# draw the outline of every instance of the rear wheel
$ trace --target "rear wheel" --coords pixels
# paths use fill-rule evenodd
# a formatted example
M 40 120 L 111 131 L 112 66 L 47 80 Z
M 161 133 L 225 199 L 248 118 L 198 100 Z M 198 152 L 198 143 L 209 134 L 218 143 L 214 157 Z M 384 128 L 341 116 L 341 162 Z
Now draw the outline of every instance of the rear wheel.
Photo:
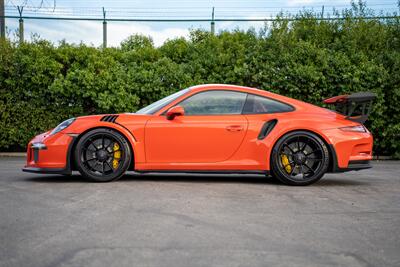
M 327 171 L 329 164 L 329 152 L 327 147 L 320 137 L 312 133 L 304 131 L 296 131 L 284 135 L 274 146 L 271 157 L 271 167 L 272 175 L 284 183 L 290 185 L 308 185 L 317 182 Z
M 124 137 L 119 133 L 110 129 L 100 128 L 91 131 L 83 135 L 78 142 L 75 151 L 75 155 L 76 165 L 81 175 L 93 181 L 100 182 L 107 182 L 115 180 L 121 177 L 125 173 L 129 166 L 131 158 L 131 152 L 128 143 Z

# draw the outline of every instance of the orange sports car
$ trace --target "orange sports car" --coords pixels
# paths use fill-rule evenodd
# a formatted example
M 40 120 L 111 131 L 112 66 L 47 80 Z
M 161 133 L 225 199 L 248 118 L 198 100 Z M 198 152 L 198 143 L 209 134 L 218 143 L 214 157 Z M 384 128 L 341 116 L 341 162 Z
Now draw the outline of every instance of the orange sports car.
M 70 175 L 75 169 L 92 181 L 106 182 L 118 179 L 127 171 L 148 172 L 219 173 L 234 173 L 269 174 L 283 183 L 291 185 L 307 185 L 316 182 L 327 172 L 339 172 L 371 168 L 373 137 L 363 124 L 368 116 L 375 95 L 367 92 L 338 96 L 323 101 L 336 107 L 334 111 L 266 91 L 242 86 L 215 84 L 195 86 L 179 91 L 133 113 L 86 116 L 68 119 L 49 131 L 35 137 L 28 143 L 26 167 L 22 170 L 28 172 L 61 174 Z

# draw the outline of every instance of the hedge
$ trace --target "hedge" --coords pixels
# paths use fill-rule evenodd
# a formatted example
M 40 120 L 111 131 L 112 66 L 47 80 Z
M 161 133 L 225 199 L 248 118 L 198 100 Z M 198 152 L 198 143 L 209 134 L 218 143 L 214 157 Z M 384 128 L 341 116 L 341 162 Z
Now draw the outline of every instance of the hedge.
M 222 31 L 215 36 L 204 30 L 192 30 L 188 39 L 180 38 L 166 41 L 161 47 L 155 47 L 150 37 L 134 35 L 122 42 L 120 47 L 103 49 L 79 44 L 60 43 L 56 45 L 39 38 L 20 45 L 10 41 L 0 41 L 0 151 L 23 150 L 27 142 L 36 134 L 53 127 L 63 120 L 75 116 L 100 113 L 133 112 L 139 108 L 174 92 L 192 85 L 208 83 L 226 83 L 255 87 L 321 105 L 322 99 L 336 95 L 360 91 L 371 91 L 377 94 L 372 113 L 366 125 L 375 136 L 375 154 L 400 157 L 400 22 L 398 18 L 384 20 L 374 19 L 367 20 L 356 18 L 364 11 L 354 8 L 345 12 L 346 20 L 318 21 L 315 15 L 309 12 L 298 13 L 296 22 L 280 19 L 266 26 L 262 31 L 247 30 Z

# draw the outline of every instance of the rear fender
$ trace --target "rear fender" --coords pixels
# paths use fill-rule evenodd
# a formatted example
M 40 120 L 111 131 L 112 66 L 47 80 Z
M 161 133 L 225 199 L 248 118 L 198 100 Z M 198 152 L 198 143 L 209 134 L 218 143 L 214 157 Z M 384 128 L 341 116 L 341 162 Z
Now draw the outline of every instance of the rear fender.
M 315 120 L 314 122 L 305 123 L 307 122 L 302 123 L 301 126 L 291 126 L 292 122 L 288 121 L 289 122 L 283 122 L 279 125 L 279 121 L 276 127 L 271 132 L 266 139 L 266 141 L 270 144 L 267 146 L 271 149 L 268 149 L 267 154 L 267 159 L 271 158 L 273 148 L 277 141 L 281 138 L 286 134 L 296 131 L 305 131 L 313 133 L 320 137 L 325 143 L 328 147 L 333 143 L 331 141 L 321 130 L 314 127 L 306 126 L 309 125 L 315 124 Z M 267 163 L 267 170 L 270 170 L 270 160 L 268 160 Z

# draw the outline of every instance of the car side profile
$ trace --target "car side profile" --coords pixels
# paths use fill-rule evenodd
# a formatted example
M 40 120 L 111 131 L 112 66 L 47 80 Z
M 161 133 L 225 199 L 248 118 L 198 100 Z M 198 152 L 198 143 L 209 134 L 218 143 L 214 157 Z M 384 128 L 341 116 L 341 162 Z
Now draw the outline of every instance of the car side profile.
M 373 139 L 371 134 L 363 124 L 368 115 L 374 95 L 369 93 L 360 93 L 334 97 L 324 102 L 336 106 L 334 111 L 266 91 L 247 87 L 221 84 L 206 84 L 192 87 L 179 91 L 133 113 L 97 115 L 72 118 L 63 122 L 55 128 L 34 138 L 29 142 L 27 150 L 27 162 L 23 172 L 70 174 L 76 169 L 83 176 L 93 181 L 106 182 L 118 179 L 127 171 L 146 172 L 224 173 L 249 173 L 269 175 L 288 185 L 308 185 L 318 181 L 326 172 L 340 172 L 370 168 Z

